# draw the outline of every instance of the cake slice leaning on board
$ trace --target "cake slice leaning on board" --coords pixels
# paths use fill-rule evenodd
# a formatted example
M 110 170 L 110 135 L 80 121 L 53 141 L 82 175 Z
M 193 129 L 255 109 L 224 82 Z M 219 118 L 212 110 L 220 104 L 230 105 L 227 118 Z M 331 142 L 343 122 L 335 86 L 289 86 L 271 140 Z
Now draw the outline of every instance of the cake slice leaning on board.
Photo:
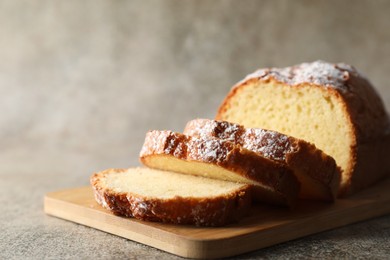
M 334 159 L 315 147 L 314 145 L 302 140 L 273 131 L 259 128 L 245 128 L 240 125 L 223 121 L 204 119 L 196 119 L 188 122 L 183 132 L 188 135 L 202 138 L 213 137 L 233 142 L 272 160 L 282 163 L 291 168 L 301 185 L 299 197 L 305 199 L 328 201 L 334 201 L 337 195 L 341 177 L 340 173 L 340 169 L 336 164 Z
M 240 124 L 246 127 L 257 127 L 274 130 L 315 144 L 320 149 L 334 158 L 342 170 L 342 177 L 339 195 L 347 195 L 353 193 L 382 179 L 390 174 L 390 121 L 380 97 L 367 79 L 351 66 L 342 63 L 332 64 L 321 61 L 310 63 L 305 63 L 290 67 L 261 69 L 249 75 L 233 87 L 220 106 L 216 116 L 216 120 L 223 120 Z
M 147 132 L 144 144 L 140 153 L 140 161 L 148 167 L 163 170 L 205 177 L 212 179 L 218 179 L 231 182 L 248 184 L 252 186 L 253 199 L 271 204 L 293 207 L 297 199 L 300 187 L 300 184 L 289 168 L 282 164 L 261 156 L 254 152 L 237 145 L 232 142 L 215 138 L 197 138 L 170 131 L 158 131 L 156 130 Z

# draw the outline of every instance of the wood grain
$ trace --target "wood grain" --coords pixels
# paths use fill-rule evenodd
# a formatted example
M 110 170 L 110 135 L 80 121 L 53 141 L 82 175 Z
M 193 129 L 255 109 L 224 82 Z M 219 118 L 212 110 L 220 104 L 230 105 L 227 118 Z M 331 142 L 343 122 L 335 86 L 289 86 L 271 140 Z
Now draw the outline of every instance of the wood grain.
M 214 258 L 231 256 L 259 249 L 301 237 L 390 213 L 390 178 L 351 197 L 338 200 L 333 204 L 304 201 L 300 201 L 298 205 L 294 210 L 258 205 L 254 206 L 250 215 L 238 223 L 218 228 L 202 228 L 190 226 L 181 226 L 169 224 L 147 222 L 115 216 L 98 205 L 95 201 L 90 187 L 84 187 L 48 193 L 44 199 L 44 210 L 48 214 L 91 227 L 154 247 L 176 255 L 192 258 Z

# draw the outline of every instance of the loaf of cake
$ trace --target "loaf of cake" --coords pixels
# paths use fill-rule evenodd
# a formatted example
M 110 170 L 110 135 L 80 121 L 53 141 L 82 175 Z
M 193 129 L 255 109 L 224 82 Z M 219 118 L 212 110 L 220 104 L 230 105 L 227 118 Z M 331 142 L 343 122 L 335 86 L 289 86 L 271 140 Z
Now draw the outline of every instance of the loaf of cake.
M 176 172 L 184 174 L 188 174 L 238 183 L 244 183 L 253 186 L 252 192 L 255 200 L 277 205 L 283 205 L 292 207 L 296 202 L 300 186 L 298 181 L 290 169 L 283 164 L 269 159 L 233 143 L 229 141 L 210 137 L 206 138 L 197 138 L 169 131 L 151 131 L 147 133 L 144 144 L 140 153 L 140 161 L 145 165 L 151 168 Z
M 131 168 L 129 169 L 111 169 L 93 174 L 90 180 L 96 200 L 100 205 L 117 215 L 136 218 L 142 220 L 179 224 L 192 224 L 198 226 L 222 226 L 239 220 L 248 213 L 251 203 L 250 185 L 211 179 L 201 177 L 145 168 Z
M 213 137 L 225 140 L 231 141 L 270 159 L 287 165 L 294 173 L 301 185 L 299 197 L 305 199 L 332 201 L 336 198 L 341 177 L 340 170 L 337 166 L 334 159 L 315 147 L 314 145 L 302 140 L 273 131 L 259 128 L 245 128 L 240 125 L 224 121 L 220 121 L 205 119 L 196 119 L 188 122 L 183 133 L 191 136 L 203 138 Z
M 277 68 L 261 69 L 249 75 L 233 87 L 220 106 L 216 116 L 216 120 L 223 120 L 240 124 L 246 127 L 269 129 L 313 143 L 317 147 L 335 159 L 342 171 L 340 194 L 345 195 L 355 192 L 389 175 L 390 171 L 390 121 L 381 99 L 368 80 L 354 68 L 345 64 L 332 64 L 320 61 L 283 68 Z

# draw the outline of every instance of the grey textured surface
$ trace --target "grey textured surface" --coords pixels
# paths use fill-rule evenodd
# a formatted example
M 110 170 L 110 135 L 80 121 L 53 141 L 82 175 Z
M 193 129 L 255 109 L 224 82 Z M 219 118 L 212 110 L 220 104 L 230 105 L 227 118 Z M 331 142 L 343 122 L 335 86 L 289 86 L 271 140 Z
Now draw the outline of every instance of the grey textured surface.
M 290 65 L 319 59 L 352 64 L 369 77 L 383 97 L 389 111 L 390 105 L 390 88 L 388 84 L 388 72 L 390 68 L 390 1 L 382 0 L 311 1 L 307 0 L 230 1 L 226 0 L 208 1 L 151 0 L 123 1 L 44 1 L 0 0 L 0 177 L 0 200 L 2 207 L 0 245 L 0 259 L 43 258 L 173 258 L 172 256 L 151 248 L 68 222 L 46 216 L 42 211 L 43 194 L 61 188 L 87 185 L 89 175 L 95 171 L 113 167 L 126 167 L 138 165 L 138 154 L 146 131 L 150 129 L 164 129 L 181 130 L 187 121 L 196 117 L 213 117 L 218 106 L 232 85 L 249 73 L 261 67 Z M 243 258 L 307 258 L 311 257 L 384 258 L 389 254 L 389 216 L 302 239 L 243 256 Z

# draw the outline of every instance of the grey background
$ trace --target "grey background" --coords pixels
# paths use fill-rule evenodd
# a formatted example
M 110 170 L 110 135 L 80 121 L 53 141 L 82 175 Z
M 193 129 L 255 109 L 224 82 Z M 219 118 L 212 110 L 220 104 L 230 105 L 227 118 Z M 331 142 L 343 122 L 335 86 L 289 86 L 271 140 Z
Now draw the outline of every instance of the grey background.
M 257 68 L 272 66 L 286 66 L 306 61 L 321 59 L 333 62 L 343 61 L 354 65 L 369 77 L 390 107 L 390 91 L 387 78 L 390 66 L 390 1 L 153 1 L 0 1 L 0 10 L 0 120 L 1 168 L 4 173 L 49 172 L 55 174 L 70 172 L 85 176 L 94 171 L 110 167 L 127 167 L 138 164 L 138 154 L 146 131 L 150 129 L 166 129 L 181 130 L 187 121 L 196 117 L 213 117 L 218 106 L 233 84 Z
M 389 111 L 390 105 L 390 90 L 388 80 L 390 56 L 390 1 L 383 0 L 313 1 L 306 0 L 248 1 L 204 1 L 155 0 L 119 1 L 88 1 L 0 0 L 0 179 L 0 202 L 5 208 L 0 225 L 7 224 L 6 235 L 0 238 L 0 245 L 11 249 L 0 253 L 8 257 L 39 256 L 43 249 L 48 257 L 65 252 L 75 252 L 80 249 L 72 244 L 72 238 L 80 235 L 81 229 L 97 241 L 101 233 L 46 217 L 41 211 L 43 195 L 49 190 L 86 185 L 91 172 L 114 167 L 138 166 L 138 154 L 148 129 L 170 129 L 180 131 L 188 120 L 198 117 L 213 117 L 218 106 L 232 85 L 257 68 L 272 66 L 286 66 L 319 59 L 334 62 L 342 61 L 353 65 L 368 76 L 382 96 Z M 387 231 L 376 231 L 371 221 L 361 228 L 375 232 L 372 237 L 353 236 L 355 228 L 324 235 L 322 239 L 333 241 L 337 246 L 326 249 L 341 256 L 355 256 L 369 252 L 379 257 L 389 252 L 384 246 L 389 242 L 389 217 L 377 220 Z M 300 252 L 293 249 L 311 243 L 311 239 L 271 250 L 273 258 L 284 254 L 328 256 L 313 246 Z M 348 236 L 338 244 L 331 238 L 338 237 L 340 232 L 351 232 L 356 244 L 353 253 L 347 249 L 352 247 Z M 54 238 L 65 245 L 54 250 L 55 245 L 44 242 Z M 85 249 L 96 253 L 92 244 L 82 245 Z M 110 242 L 126 241 L 109 235 Z M 128 250 L 139 245 L 125 242 Z M 110 257 L 111 251 L 101 257 Z M 379 249 L 371 250 L 375 244 Z

